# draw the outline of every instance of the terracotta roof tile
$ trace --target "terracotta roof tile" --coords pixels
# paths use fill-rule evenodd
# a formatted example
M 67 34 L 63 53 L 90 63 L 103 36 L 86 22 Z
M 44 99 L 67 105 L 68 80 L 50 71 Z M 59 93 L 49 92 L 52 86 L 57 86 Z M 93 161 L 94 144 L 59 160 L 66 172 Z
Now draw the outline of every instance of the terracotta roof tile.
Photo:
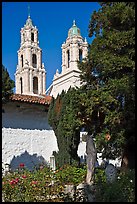
M 45 96 L 47 95 L 43 96 L 45 95 L 41 96 L 33 96 L 29 95 L 17 94 L 13 94 L 12 96 L 11 94 L 10 100 L 15 101 L 20 101 L 25 102 L 38 104 L 49 105 L 51 101 L 52 97 L 50 96 Z

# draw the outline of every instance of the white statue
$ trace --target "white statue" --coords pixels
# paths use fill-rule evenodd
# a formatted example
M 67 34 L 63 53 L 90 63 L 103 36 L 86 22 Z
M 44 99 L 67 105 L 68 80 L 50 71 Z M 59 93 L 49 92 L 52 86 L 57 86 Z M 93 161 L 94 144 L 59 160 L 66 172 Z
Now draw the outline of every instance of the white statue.
M 87 172 L 86 179 L 86 183 L 90 185 L 92 182 L 94 171 L 96 160 L 97 156 L 97 152 L 95 147 L 93 139 L 93 135 L 87 135 L 86 151 L 87 157 Z

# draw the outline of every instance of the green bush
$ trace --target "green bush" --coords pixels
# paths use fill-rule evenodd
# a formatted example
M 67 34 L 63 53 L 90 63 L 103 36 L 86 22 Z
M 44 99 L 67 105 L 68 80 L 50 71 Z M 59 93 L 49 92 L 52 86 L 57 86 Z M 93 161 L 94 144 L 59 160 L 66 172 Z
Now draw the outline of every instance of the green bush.
M 70 184 L 77 185 L 84 181 L 86 176 L 86 166 L 82 167 L 84 168 L 75 167 L 77 166 L 72 166 L 68 164 L 67 164 L 62 167 L 56 170 L 55 175 L 56 175 L 56 179 L 61 180 L 59 181 L 63 184 Z
M 124 172 L 123 171 L 119 172 L 118 171 L 117 177 L 115 181 L 111 183 L 108 183 L 106 180 L 105 173 L 103 169 L 96 169 L 95 178 L 95 190 L 94 195 L 95 193 L 95 198 L 96 202 L 135 202 L 135 171 L 133 170 L 128 170 Z

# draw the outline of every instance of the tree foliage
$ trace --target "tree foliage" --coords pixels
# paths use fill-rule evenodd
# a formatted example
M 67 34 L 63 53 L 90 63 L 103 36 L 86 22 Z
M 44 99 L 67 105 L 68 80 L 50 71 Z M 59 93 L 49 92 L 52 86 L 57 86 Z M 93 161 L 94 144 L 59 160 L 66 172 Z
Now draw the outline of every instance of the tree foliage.
M 66 95 L 64 91 L 63 91 L 61 95 L 59 95 L 55 100 L 53 97 L 48 113 L 48 120 L 54 131 L 57 138 L 57 140 L 59 151 L 58 153 L 55 153 L 55 155 L 57 166 L 61 166 L 65 164 L 77 164 L 79 163 L 79 159 L 77 153 L 78 146 L 79 142 L 81 122 L 77 116 L 77 114 L 79 110 L 79 95 L 74 89 L 70 89 L 67 93 Z
M 10 78 L 9 74 L 6 68 L 2 65 L 2 102 L 3 102 L 7 101 L 9 97 L 13 92 L 14 85 L 14 81 Z
M 135 2 L 103 2 L 100 9 L 92 14 L 89 26 L 89 37 L 96 36 L 89 48 L 89 52 L 87 58 L 81 62 L 77 63 L 81 72 L 81 78 L 82 84 L 81 88 L 69 90 L 65 95 L 64 91 L 57 99 L 53 99 L 49 111 L 49 122 L 56 134 L 59 148 L 59 152 L 56 154 L 56 158 L 59 164 L 69 163 L 71 164 L 75 154 L 76 156 L 79 140 L 79 133 L 81 128 L 83 127 L 87 130 L 89 134 L 94 134 L 96 142 L 97 151 L 102 152 L 102 156 L 108 159 L 114 159 L 123 155 L 123 161 L 127 162 L 126 166 L 134 167 L 135 133 L 135 66 Z
M 85 110 L 85 117 L 88 117 L 90 124 L 87 125 L 92 129 L 89 130 L 96 132 L 96 143 L 98 150 L 102 151 L 104 157 L 110 158 L 114 158 L 121 155 L 124 149 L 134 153 L 134 147 L 135 131 L 134 127 L 135 123 L 135 55 L 135 2 L 103 2 L 100 9 L 92 14 L 89 26 L 89 36 L 91 37 L 95 34 L 95 38 L 90 46 L 89 53 L 87 58 L 88 59 L 79 64 L 79 68 L 82 72 L 81 77 L 82 82 L 84 82 L 83 89 L 85 97 L 83 97 Z M 105 138 L 106 134 L 110 135 L 109 141 Z

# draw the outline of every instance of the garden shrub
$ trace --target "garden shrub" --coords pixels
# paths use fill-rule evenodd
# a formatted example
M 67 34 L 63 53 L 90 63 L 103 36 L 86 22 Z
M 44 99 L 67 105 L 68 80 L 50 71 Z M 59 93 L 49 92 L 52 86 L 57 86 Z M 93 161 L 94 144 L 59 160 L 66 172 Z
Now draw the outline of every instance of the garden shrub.
M 72 166 L 68 164 L 65 165 L 61 167 L 62 168 L 57 169 L 55 173 L 56 175 L 56 179 L 61 180 L 59 181 L 63 184 L 70 184 L 77 185 L 83 182 L 84 180 L 85 182 L 86 173 L 87 169 L 86 171 L 86 166 L 82 167 L 84 168 L 75 167 L 77 166 Z
M 135 202 L 135 171 L 133 170 L 122 171 L 118 172 L 118 174 L 116 179 L 114 182 L 110 183 L 106 181 L 105 171 L 102 169 L 96 169 L 95 178 L 95 190 L 94 195 L 95 193 L 95 198 L 96 202 Z

